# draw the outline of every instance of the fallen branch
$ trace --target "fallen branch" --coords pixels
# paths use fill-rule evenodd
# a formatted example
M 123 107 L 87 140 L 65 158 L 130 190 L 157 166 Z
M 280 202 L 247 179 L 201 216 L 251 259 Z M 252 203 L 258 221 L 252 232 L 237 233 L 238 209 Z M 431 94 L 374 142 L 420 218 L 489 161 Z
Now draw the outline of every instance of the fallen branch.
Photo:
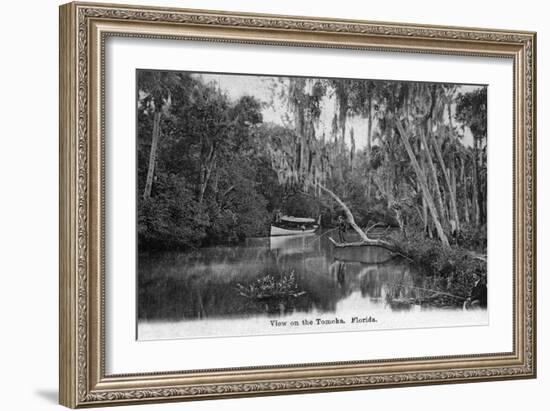
M 329 236 L 329 240 L 337 247 L 369 246 L 377 246 L 386 249 L 395 254 L 411 260 L 411 258 L 403 254 L 392 244 L 384 240 L 378 239 L 373 239 L 368 237 L 367 233 L 362 230 L 356 223 L 351 211 L 343 201 L 334 193 L 330 190 L 319 183 L 317 184 L 320 188 L 331 196 L 343 209 L 347 217 L 348 222 L 361 238 L 361 242 L 349 243 L 345 243 L 341 244 L 336 242 Z
M 409 261 L 413 261 L 412 258 L 404 254 L 398 250 L 395 246 L 388 242 L 381 240 L 377 240 L 371 239 L 367 241 L 362 241 L 346 243 L 339 243 L 330 237 L 327 237 L 336 248 L 361 247 L 366 247 L 370 246 L 379 247 L 387 250 L 398 256 L 402 257 L 409 260 Z

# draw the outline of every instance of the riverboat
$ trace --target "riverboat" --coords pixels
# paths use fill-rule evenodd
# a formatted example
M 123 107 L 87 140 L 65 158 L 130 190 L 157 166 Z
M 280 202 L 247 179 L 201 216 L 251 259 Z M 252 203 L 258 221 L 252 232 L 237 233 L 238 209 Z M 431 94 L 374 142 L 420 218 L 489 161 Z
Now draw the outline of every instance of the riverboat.
M 289 216 L 280 216 L 276 222 L 272 223 L 270 235 L 273 237 L 276 236 L 287 236 L 306 235 L 315 233 L 319 228 L 320 224 L 315 219 Z

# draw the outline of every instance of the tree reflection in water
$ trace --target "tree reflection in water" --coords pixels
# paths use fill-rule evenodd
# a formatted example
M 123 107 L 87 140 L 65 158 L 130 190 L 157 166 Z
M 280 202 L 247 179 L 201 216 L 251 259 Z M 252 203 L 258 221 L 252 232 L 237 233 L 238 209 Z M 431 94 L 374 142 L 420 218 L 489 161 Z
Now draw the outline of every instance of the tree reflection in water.
M 406 261 L 398 258 L 382 264 L 335 260 L 330 243 L 316 235 L 278 239 L 253 239 L 240 246 L 206 248 L 184 253 L 139 254 L 138 295 L 138 315 L 140 320 L 172 320 L 235 317 L 250 317 L 267 314 L 275 316 L 296 312 L 308 313 L 314 310 L 327 313 L 336 313 L 338 304 L 355 293 L 365 300 L 383 305 L 389 310 L 407 308 L 403 305 L 390 303 L 419 298 L 419 290 L 412 287 L 425 280 L 411 269 Z M 252 295 L 243 295 L 239 287 L 247 287 L 270 275 L 276 283 L 290 274 L 294 275 L 295 289 L 293 295 L 273 295 L 256 298 Z

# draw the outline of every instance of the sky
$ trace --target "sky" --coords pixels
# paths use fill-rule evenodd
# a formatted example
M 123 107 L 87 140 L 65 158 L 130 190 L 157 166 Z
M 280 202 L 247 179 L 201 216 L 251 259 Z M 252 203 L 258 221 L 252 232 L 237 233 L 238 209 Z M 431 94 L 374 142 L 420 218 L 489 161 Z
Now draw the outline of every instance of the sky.
M 272 122 L 278 124 L 283 124 L 283 115 L 288 112 L 287 108 L 279 98 L 273 99 L 272 88 L 279 78 L 283 77 L 252 75 L 218 74 L 210 74 L 202 73 L 195 76 L 202 78 L 206 83 L 213 82 L 234 101 L 245 95 L 251 95 L 263 102 L 268 103 L 262 110 L 264 122 Z M 368 120 L 355 116 L 348 118 L 345 140 L 348 145 L 351 141 L 350 133 L 353 129 L 356 149 L 363 149 L 367 143 L 367 136 Z M 332 121 L 336 107 L 334 98 L 325 98 L 323 101 L 322 114 L 319 121 L 318 138 L 324 133 L 327 139 L 331 136 Z M 466 127 L 462 141 L 465 146 L 472 146 L 473 138 L 470 130 Z M 469 92 L 483 87 L 476 85 L 462 85 L 458 87 L 458 92 Z

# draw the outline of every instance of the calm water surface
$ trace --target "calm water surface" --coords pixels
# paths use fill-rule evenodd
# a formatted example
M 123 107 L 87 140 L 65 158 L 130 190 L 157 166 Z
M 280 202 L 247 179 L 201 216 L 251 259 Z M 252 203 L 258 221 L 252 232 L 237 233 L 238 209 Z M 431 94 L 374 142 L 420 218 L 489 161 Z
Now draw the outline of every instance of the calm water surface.
M 422 298 L 428 292 L 420 288 L 430 287 L 429 279 L 412 269 L 404 259 L 391 259 L 386 251 L 373 248 L 334 250 L 326 235 L 315 234 L 307 236 L 248 239 L 243 245 L 210 247 L 188 252 L 173 252 L 140 254 L 138 268 L 138 336 L 140 340 L 221 336 L 258 335 L 308 332 L 357 331 L 377 329 L 482 325 L 487 324 L 487 310 L 468 311 L 448 308 L 428 308 L 406 303 L 409 298 Z M 276 280 L 293 273 L 297 294 L 290 296 L 262 299 L 246 297 L 239 292 L 239 285 L 247 286 L 269 274 Z M 303 320 L 314 322 L 304 327 Z

